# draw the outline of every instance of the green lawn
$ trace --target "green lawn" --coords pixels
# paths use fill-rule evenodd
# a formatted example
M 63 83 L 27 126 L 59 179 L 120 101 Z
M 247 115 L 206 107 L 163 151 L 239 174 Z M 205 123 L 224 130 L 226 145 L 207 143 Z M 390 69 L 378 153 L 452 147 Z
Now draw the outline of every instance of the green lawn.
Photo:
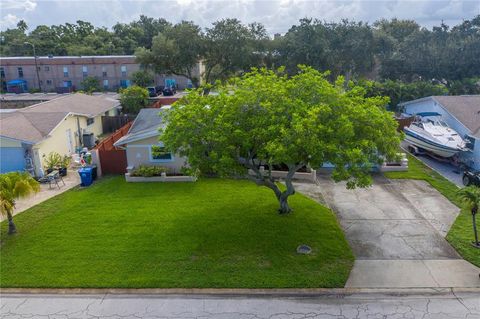
M 295 212 L 287 216 L 278 216 L 276 199 L 271 191 L 247 181 L 237 180 L 203 179 L 195 183 L 125 183 L 123 177 L 108 177 L 85 189 L 74 189 L 42 203 L 15 217 L 19 233 L 13 236 L 6 235 L 6 222 L 1 223 L 1 262 L 0 283 L 2 287 L 219 287 L 265 288 L 276 287 L 343 287 L 353 264 L 354 257 L 332 212 L 300 194 L 292 196 L 290 202 Z M 298 255 L 295 250 L 298 245 L 306 243 L 314 249 L 312 255 Z
M 462 206 L 456 195 L 458 190 L 457 186 L 426 166 L 420 161 L 409 154 L 409 170 L 406 172 L 391 172 L 385 173 L 386 177 L 394 179 L 413 179 L 424 180 L 429 183 L 453 203 L 461 208 Z M 469 244 L 474 240 L 473 234 L 471 213 L 467 209 L 463 209 L 446 237 L 451 244 L 465 259 L 480 267 L 480 251 Z M 480 223 L 477 218 L 477 226 L 480 230 Z

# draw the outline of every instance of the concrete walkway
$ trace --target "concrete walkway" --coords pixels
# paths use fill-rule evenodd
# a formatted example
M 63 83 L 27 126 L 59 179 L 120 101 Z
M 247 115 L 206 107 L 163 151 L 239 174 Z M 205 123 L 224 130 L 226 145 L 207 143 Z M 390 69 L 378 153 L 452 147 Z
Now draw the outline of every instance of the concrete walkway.
M 63 177 L 65 184 L 64 186 L 62 182 L 59 182 L 60 188 L 55 185 L 51 185 L 51 189 L 48 184 L 40 184 L 41 189 L 39 192 L 31 196 L 17 200 L 15 209 L 13 214 L 16 215 L 46 200 L 64 192 L 80 184 L 80 178 L 78 173 L 74 170 L 68 170 L 67 176 Z M 0 214 L 0 220 L 7 218 Z
M 250 296 L 213 296 L 175 295 L 171 296 L 159 295 L 2 295 L 0 313 L 0 317 L 5 319 L 22 318 L 55 318 L 59 319 L 80 318 L 108 318 L 112 319 L 127 318 L 174 318 L 179 319 L 192 318 L 239 319 L 264 319 L 339 318 L 347 319 L 360 318 L 407 318 L 438 319 L 459 318 L 480 319 L 480 298 L 478 293 L 460 292 L 450 292 L 437 294 L 354 294 L 306 297 Z
M 319 185 L 311 184 L 296 184 L 297 190 L 330 207 L 336 214 L 356 257 L 356 262 L 345 287 L 380 288 L 432 287 L 480 287 L 480 269 L 463 260 L 444 238 L 460 210 L 424 181 L 404 180 L 388 180 L 381 176 L 376 177 L 373 186 L 367 189 L 346 190 L 345 183 L 335 183 L 327 176 L 319 176 Z

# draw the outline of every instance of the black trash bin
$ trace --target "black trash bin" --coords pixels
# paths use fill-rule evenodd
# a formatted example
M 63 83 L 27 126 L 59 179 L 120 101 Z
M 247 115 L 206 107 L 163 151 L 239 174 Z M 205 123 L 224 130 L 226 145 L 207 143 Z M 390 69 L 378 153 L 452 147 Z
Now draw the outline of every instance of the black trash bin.
M 92 180 L 96 180 L 97 178 L 97 165 L 89 165 L 88 168 L 89 166 L 92 170 Z

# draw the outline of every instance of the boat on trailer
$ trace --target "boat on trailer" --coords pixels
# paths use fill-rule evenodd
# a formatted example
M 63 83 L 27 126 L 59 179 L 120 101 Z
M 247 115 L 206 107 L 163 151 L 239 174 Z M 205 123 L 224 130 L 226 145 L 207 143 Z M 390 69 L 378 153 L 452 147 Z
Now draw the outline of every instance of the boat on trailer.
M 461 136 L 454 130 L 447 125 L 441 118 L 441 114 L 434 112 L 417 113 L 413 122 L 408 127 L 404 127 L 404 131 L 406 136 L 405 140 L 410 144 L 421 150 L 429 152 L 437 156 L 445 158 L 450 158 L 465 149 L 465 142 Z

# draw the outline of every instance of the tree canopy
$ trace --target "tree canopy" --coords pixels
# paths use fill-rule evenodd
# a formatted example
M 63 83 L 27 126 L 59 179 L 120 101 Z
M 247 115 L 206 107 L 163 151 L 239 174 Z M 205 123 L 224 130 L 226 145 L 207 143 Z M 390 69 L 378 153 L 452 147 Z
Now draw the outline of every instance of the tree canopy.
M 337 181 L 347 180 L 347 187 L 365 187 L 371 183 L 370 171 L 374 165 L 382 163 L 385 157 L 389 159 L 394 158 L 398 149 L 400 138 L 396 131 L 397 124 L 383 106 L 388 101 L 381 97 L 365 97 L 365 89 L 354 85 L 346 92 L 344 88 L 344 79 L 340 76 L 333 85 L 326 79 L 327 75 L 308 67 L 302 66 L 299 73 L 290 77 L 281 69 L 276 72 L 263 69 L 257 69 L 215 87 L 216 95 L 204 95 L 201 89 L 195 90 L 174 104 L 167 116 L 168 126 L 161 135 L 161 139 L 169 149 L 186 157 L 192 170 L 205 174 L 213 173 L 223 176 L 244 176 L 249 169 L 253 174 L 252 179 L 258 184 L 272 189 L 280 204 L 280 213 L 287 213 L 291 210 L 288 204 L 288 197 L 294 193 L 292 179 L 296 171 L 305 166 L 319 167 L 326 163 L 334 164 L 333 178 Z M 271 173 L 273 166 L 283 166 L 288 168 L 285 191 L 279 187 Z M 261 166 L 267 167 L 266 174 L 261 170 Z
M 148 103 L 148 97 L 149 95 L 147 89 L 141 87 L 136 85 L 130 86 L 132 87 L 125 88 L 120 91 L 120 102 L 125 113 L 137 114 L 140 110 L 142 108 L 146 107 Z
M 13 211 L 15 207 L 17 199 L 28 196 L 39 191 L 40 187 L 39 183 L 26 172 L 8 172 L 10 173 L 0 174 L 0 214 L 1 214 L 7 217 L 9 226 L 8 233 L 12 234 L 16 232 L 16 227 L 13 221 Z
M 331 71 L 329 79 L 333 81 L 337 76 L 342 75 L 349 79 L 359 80 L 365 78 L 380 82 L 393 81 L 427 83 L 444 86 L 450 94 L 480 94 L 480 14 L 453 27 L 442 23 L 431 28 L 422 27 L 416 21 L 395 19 L 375 21 L 372 25 L 361 21 L 344 20 L 339 22 L 328 22 L 315 19 L 302 19 L 282 35 L 277 35 L 272 39 L 263 25 L 259 23 L 244 24 L 236 19 L 225 19 L 214 22 L 210 27 L 202 28 L 190 20 L 173 24 L 162 18 L 156 19 L 142 15 L 136 21 L 115 24 L 111 30 L 105 27 L 96 27 L 86 21 L 49 26 L 41 24 L 31 31 L 25 21 L 20 21 L 17 26 L 0 32 L 0 55 L 5 56 L 33 55 L 32 46 L 24 45 L 26 41 L 35 45 L 37 55 L 91 55 L 136 54 L 140 63 L 161 74 L 183 75 L 191 79 L 194 86 L 198 85 L 196 68 L 199 61 L 204 62 L 203 78 L 208 84 L 247 72 L 253 67 L 270 67 L 284 65 L 291 76 L 298 71 L 297 64 L 309 65 L 322 72 Z

